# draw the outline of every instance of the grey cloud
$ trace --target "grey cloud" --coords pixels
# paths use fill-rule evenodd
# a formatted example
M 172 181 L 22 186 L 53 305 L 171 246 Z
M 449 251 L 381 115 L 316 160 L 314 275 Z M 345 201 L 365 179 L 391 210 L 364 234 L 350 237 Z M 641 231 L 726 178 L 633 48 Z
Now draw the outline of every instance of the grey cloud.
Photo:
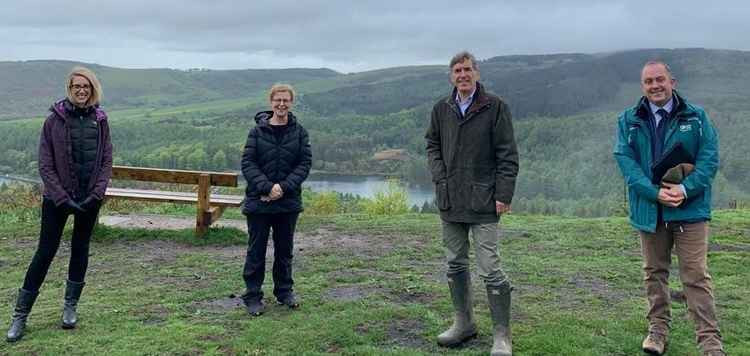
M 404 2 L 300 1 L 246 2 L 222 0 L 209 2 L 192 0 L 75 2 L 62 5 L 52 1 L 28 0 L 6 6 L 0 17 L 0 39 L 8 46 L 0 51 L 0 60 L 30 58 L 34 56 L 75 59 L 75 50 L 71 46 L 95 49 L 79 59 L 121 66 L 152 66 L 244 68 L 252 67 L 326 66 L 343 71 L 360 70 L 399 65 L 443 62 L 459 49 L 470 49 L 482 58 L 498 55 L 570 52 L 599 52 L 641 47 L 697 47 L 750 49 L 743 35 L 750 32 L 750 6 L 743 1 L 724 1 L 720 7 L 694 1 L 615 1 L 605 2 L 590 0 L 556 1 L 504 1 L 488 2 L 412 1 Z M 152 54 L 148 59 L 137 55 L 144 52 Z

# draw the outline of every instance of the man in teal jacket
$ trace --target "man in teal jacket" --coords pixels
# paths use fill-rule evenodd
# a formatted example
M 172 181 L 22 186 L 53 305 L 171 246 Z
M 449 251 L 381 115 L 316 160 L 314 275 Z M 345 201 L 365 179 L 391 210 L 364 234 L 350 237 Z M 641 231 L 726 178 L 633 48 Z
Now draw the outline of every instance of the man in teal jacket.
M 696 339 L 704 354 L 713 356 L 724 355 L 716 314 L 711 278 L 707 271 L 708 221 L 711 217 L 711 186 L 719 163 L 717 137 L 715 130 L 703 109 L 689 103 L 674 90 L 675 82 L 668 65 L 660 61 L 649 61 L 644 65 L 641 75 L 641 88 L 644 95 L 636 106 L 625 111 L 619 117 L 614 155 L 626 181 L 628 189 L 631 224 L 639 231 L 644 262 L 645 284 L 649 308 L 648 315 L 649 331 L 642 345 L 644 352 L 661 355 L 667 344 L 671 314 L 668 281 L 672 249 L 679 258 L 679 271 L 688 305 L 688 310 L 696 324 Z M 678 184 L 667 183 L 653 173 L 654 163 L 678 151 L 678 145 L 687 153 L 689 163 L 693 164 L 693 170 Z

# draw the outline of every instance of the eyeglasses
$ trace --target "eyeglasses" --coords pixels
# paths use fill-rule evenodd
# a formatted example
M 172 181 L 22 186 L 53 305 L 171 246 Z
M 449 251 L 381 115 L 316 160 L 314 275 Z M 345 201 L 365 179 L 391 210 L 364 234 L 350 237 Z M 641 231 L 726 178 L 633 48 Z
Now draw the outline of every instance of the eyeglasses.
M 83 85 L 73 84 L 75 85 L 71 85 L 70 88 L 71 89 L 75 91 L 80 90 L 90 90 L 92 86 L 88 85 Z

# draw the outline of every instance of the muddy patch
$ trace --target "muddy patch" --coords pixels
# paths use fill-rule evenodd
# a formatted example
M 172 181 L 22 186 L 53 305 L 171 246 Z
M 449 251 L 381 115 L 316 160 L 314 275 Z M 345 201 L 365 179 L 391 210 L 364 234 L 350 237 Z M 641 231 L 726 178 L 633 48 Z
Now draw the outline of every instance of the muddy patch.
M 352 285 L 347 286 L 340 286 L 328 289 L 326 293 L 327 297 L 335 301 L 344 302 L 355 301 L 363 299 L 375 294 L 379 292 L 379 288 L 370 286 Z
M 395 272 L 383 271 L 375 269 L 347 269 L 343 270 L 338 270 L 332 271 L 327 274 L 330 280 L 332 280 L 339 284 L 352 284 L 364 282 L 374 279 L 394 279 L 399 277 L 399 274 Z
M 142 308 L 133 311 L 133 314 L 139 317 L 141 321 L 144 325 L 157 325 L 165 323 L 169 316 L 169 310 L 163 306 L 159 305 L 147 305 Z
M 121 228 L 165 229 L 171 230 L 186 229 L 193 229 L 195 226 L 195 218 L 191 217 L 172 216 L 157 214 L 125 214 L 121 215 L 104 215 L 99 218 L 99 223 L 106 226 L 111 226 Z M 237 220 L 221 219 L 212 225 L 214 227 L 229 227 L 238 229 L 245 232 L 247 231 L 247 223 L 243 220 Z
M 295 246 L 301 251 L 310 250 L 314 252 L 322 251 L 329 252 L 333 251 L 340 252 L 343 250 L 355 256 L 368 259 L 383 256 L 393 251 L 396 243 L 394 240 L 402 238 L 397 236 L 381 235 L 370 235 L 352 234 L 344 233 L 323 228 L 320 228 L 312 232 L 304 234 L 300 234 L 299 238 L 295 237 Z
M 242 299 L 235 295 L 229 295 L 229 296 L 217 299 L 205 300 L 192 303 L 190 307 L 200 314 L 200 312 L 217 313 L 222 313 L 238 308 L 242 305 Z
M 401 320 L 395 320 L 388 325 L 386 330 L 387 340 L 385 341 L 385 345 L 419 349 L 429 347 L 432 343 L 427 340 L 422 336 L 424 329 L 424 325 L 420 320 L 406 319 Z
M 725 252 L 750 252 L 750 245 L 730 245 L 714 243 L 709 243 L 709 251 L 714 252 L 720 251 Z
M 592 276 L 588 276 L 577 274 L 568 279 L 568 284 L 561 292 L 561 302 L 574 305 L 583 303 L 586 296 L 593 296 L 609 304 L 617 304 L 627 299 L 635 297 L 639 295 L 640 291 L 636 290 L 631 291 L 621 290 L 614 288 L 605 280 Z
M 430 292 L 418 291 L 403 290 L 399 291 L 390 291 L 386 296 L 387 299 L 394 303 L 399 304 L 408 304 L 412 303 L 417 304 L 430 304 L 438 298 L 438 295 Z
M 605 280 L 591 276 L 576 274 L 568 280 L 568 286 L 573 288 L 578 291 L 584 291 L 587 295 L 592 295 L 611 304 L 616 304 L 635 295 L 622 290 L 616 290 L 610 287 L 609 283 Z M 570 290 L 569 297 L 575 298 L 576 291 Z

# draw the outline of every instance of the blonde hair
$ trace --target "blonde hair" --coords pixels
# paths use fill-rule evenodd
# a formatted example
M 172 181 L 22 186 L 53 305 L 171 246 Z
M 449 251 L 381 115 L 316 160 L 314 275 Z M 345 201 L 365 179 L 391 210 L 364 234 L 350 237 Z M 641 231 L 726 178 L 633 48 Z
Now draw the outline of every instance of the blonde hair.
M 72 69 L 67 78 L 66 91 L 68 100 L 73 101 L 74 94 L 71 87 L 74 76 L 79 76 L 87 79 L 91 86 L 91 93 L 89 98 L 85 104 L 86 107 L 94 106 L 100 103 L 102 96 L 101 84 L 92 70 L 81 66 L 77 66 Z
M 295 92 L 292 86 L 287 84 L 279 84 L 277 83 L 272 86 L 269 91 L 269 101 L 271 101 L 276 94 L 282 92 L 287 92 L 290 94 L 292 103 L 294 100 Z

